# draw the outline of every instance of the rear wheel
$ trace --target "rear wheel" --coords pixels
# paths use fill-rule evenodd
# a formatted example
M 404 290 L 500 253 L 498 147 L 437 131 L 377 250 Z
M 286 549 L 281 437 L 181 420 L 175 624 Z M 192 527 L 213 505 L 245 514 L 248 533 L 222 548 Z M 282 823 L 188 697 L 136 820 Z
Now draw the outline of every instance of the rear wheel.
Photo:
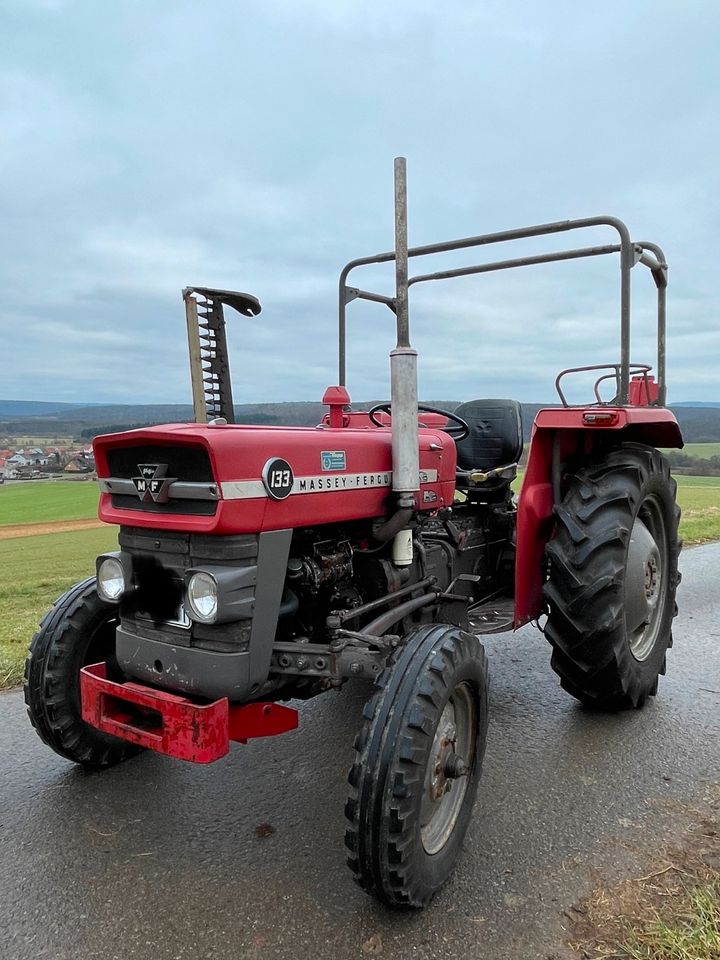
M 365 723 L 356 740 L 356 757 L 349 776 L 351 791 L 345 810 L 350 823 L 345 840 L 350 853 L 348 863 L 361 886 L 389 905 L 420 907 L 426 904 L 447 879 L 456 864 L 469 823 L 480 776 L 488 722 L 488 677 L 484 650 L 477 638 L 452 625 L 436 624 L 416 627 L 377 682 L 377 691 L 365 707 Z
M 654 448 L 629 443 L 609 453 L 604 460 L 578 470 L 572 478 L 561 505 L 556 510 L 556 534 L 546 547 L 550 574 L 544 589 L 549 611 L 544 633 L 553 647 L 552 668 L 559 674 L 563 688 L 582 702 L 605 709 L 638 708 L 657 692 L 658 675 L 665 672 L 666 651 L 672 644 L 671 622 L 676 612 L 675 595 L 679 580 L 678 557 L 681 544 L 678 538 L 679 509 L 675 501 L 676 486 L 665 458 Z
M 60 597 L 45 617 L 31 644 L 29 656 L 26 662 L 24 695 L 29 717 L 40 738 L 60 755 L 89 769 L 98 769 L 116 764 L 139 752 L 140 748 L 105 734 L 85 723 L 81 715 L 79 676 L 81 668 L 88 664 L 107 660 L 113 667 L 117 608 L 102 601 L 97 594 L 94 576 L 77 584 Z

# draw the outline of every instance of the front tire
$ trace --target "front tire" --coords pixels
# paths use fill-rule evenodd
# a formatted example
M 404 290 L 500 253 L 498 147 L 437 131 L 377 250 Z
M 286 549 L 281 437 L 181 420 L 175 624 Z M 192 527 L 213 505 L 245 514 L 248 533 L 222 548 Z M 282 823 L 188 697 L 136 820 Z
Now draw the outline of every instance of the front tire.
M 604 709 L 640 708 L 657 691 L 658 675 L 665 672 L 667 650 L 672 644 L 671 625 L 676 611 L 675 596 L 679 578 L 678 559 L 681 543 L 678 538 L 679 509 L 675 501 L 676 486 L 667 461 L 657 449 L 628 442 L 610 453 L 602 461 L 580 469 L 572 477 L 562 503 L 556 509 L 556 531 L 546 550 L 550 576 L 544 588 L 549 611 L 544 633 L 553 647 L 552 668 L 559 674 L 563 688 L 583 703 Z
M 140 748 L 105 734 L 85 723 L 81 715 L 79 676 L 81 668 L 87 664 L 114 660 L 115 630 L 117 622 L 116 607 L 101 600 L 97 594 L 95 577 L 91 577 L 75 585 L 57 600 L 42 622 L 39 632 L 34 636 L 26 663 L 24 693 L 29 718 L 41 739 L 62 757 L 90 769 L 100 769 L 116 764 L 139 752 Z
M 348 863 L 359 885 L 390 906 L 423 907 L 446 881 L 457 862 L 470 819 L 481 772 L 488 722 L 488 676 L 484 649 L 476 637 L 448 624 L 430 624 L 415 628 L 377 681 L 377 690 L 364 709 L 365 722 L 355 742 L 356 756 L 348 778 L 352 789 L 346 806 Z

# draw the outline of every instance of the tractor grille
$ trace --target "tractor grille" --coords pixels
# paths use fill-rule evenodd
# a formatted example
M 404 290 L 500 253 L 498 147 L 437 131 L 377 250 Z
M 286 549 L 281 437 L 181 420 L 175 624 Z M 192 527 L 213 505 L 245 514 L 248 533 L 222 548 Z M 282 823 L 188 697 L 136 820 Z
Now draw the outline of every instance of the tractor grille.
M 214 481 L 209 457 L 205 447 L 187 444 L 175 446 L 148 444 L 110 449 L 107 455 L 111 483 L 110 490 L 112 507 L 119 509 L 164 514 L 168 513 L 213 516 L 217 509 L 217 497 L 202 496 L 199 488 L 197 496 L 185 495 L 181 498 L 172 497 L 172 491 L 169 500 L 157 502 L 152 499 L 141 499 L 133 485 L 133 479 L 139 477 L 141 465 L 159 465 L 164 475 L 183 484 L 212 485 Z
M 228 624 L 202 624 L 193 622 L 183 615 L 182 606 L 185 571 L 192 567 L 206 564 L 244 567 L 257 566 L 258 540 L 257 535 L 212 536 L 166 531 L 156 531 L 124 526 L 120 528 L 119 543 L 123 552 L 131 555 L 137 589 L 121 604 L 120 617 L 123 628 L 137 636 L 185 647 L 195 647 L 218 652 L 240 652 L 247 649 L 249 645 L 255 587 L 247 587 L 247 618 Z

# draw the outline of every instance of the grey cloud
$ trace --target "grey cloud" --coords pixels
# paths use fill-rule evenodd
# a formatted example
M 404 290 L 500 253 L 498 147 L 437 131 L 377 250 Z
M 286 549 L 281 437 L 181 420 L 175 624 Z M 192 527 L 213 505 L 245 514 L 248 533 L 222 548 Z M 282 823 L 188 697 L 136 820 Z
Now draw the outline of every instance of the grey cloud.
M 411 242 L 421 242 L 606 211 L 626 218 L 637 238 L 659 240 L 671 261 L 669 361 L 671 399 L 715 399 L 720 352 L 715 257 L 720 206 L 717 195 L 718 11 L 714 2 L 635 4 L 612 0 L 598 9 L 563 0 L 547 5 L 459 2 L 252 2 L 99 4 L 88 0 L 9 1 L 0 46 L 1 279 L 0 332 L 5 348 L 3 395 L 44 399 L 187 401 L 189 396 L 180 288 L 188 282 L 244 289 L 259 295 L 265 309 L 256 322 L 232 319 L 230 334 L 238 400 L 317 399 L 336 375 L 336 278 L 345 260 L 392 245 L 392 156 L 403 152 L 409 160 Z M 549 399 L 557 367 L 616 358 L 618 334 L 615 263 L 567 265 L 473 279 L 413 292 L 413 324 L 424 396 L 447 397 L 499 393 L 530 400 Z M 349 309 L 351 391 L 357 398 L 387 395 L 387 353 L 392 344 L 392 317 L 383 307 L 353 304 Z M 651 284 L 636 268 L 635 358 L 653 358 Z M 391 272 L 377 270 L 362 278 L 391 290 Z M 512 253 L 540 249 L 537 243 L 514 246 Z

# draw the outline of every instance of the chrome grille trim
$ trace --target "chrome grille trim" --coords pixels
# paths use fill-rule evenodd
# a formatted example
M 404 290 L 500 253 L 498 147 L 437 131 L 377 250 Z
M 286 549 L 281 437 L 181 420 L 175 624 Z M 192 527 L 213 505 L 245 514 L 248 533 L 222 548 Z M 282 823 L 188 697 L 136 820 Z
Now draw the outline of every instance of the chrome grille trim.
M 169 499 L 206 500 L 216 501 L 220 500 L 220 492 L 219 485 L 215 483 L 187 482 L 177 480 L 171 483 L 168 488 Z M 122 478 L 98 478 L 98 482 L 101 492 L 111 494 L 137 496 L 137 490 L 132 479 Z

